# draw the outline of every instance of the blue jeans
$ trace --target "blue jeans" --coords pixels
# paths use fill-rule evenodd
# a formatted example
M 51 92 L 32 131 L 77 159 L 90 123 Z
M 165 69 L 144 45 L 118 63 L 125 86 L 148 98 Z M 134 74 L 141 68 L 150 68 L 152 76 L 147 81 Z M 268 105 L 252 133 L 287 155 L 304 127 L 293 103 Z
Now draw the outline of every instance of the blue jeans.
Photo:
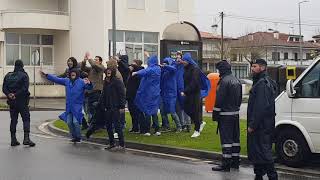
M 178 103 L 180 102 L 177 102 L 176 107 L 176 111 L 179 118 L 182 126 L 186 126 L 186 125 L 190 126 L 191 124 L 191 119 L 184 111 L 181 107 L 182 106 Z
M 75 116 L 74 117 L 72 113 L 69 113 L 67 117 L 67 122 L 69 129 L 70 132 L 70 136 L 74 139 L 81 139 L 81 127 Z

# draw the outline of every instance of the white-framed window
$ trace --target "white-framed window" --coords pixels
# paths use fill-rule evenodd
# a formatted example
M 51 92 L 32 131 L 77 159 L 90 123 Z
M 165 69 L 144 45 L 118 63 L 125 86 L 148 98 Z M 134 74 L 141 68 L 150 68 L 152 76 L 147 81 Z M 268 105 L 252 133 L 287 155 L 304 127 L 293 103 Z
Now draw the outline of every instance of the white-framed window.
M 165 11 L 172 12 L 179 12 L 179 0 L 163 0 L 165 1 L 164 4 Z
M 129 63 L 131 63 L 134 59 L 138 59 L 143 61 L 146 65 L 147 63 L 147 58 L 143 56 L 145 51 L 149 53 L 151 55 L 158 55 L 159 53 L 159 33 L 157 32 L 152 32 L 130 31 L 121 31 L 121 30 L 116 32 L 116 37 L 117 47 L 116 52 L 122 54 L 127 54 L 129 58 Z M 109 38 L 112 44 L 113 39 L 112 38 L 112 30 L 109 30 Z
M 49 66 L 53 65 L 53 54 L 54 50 L 53 43 L 53 35 L 28 34 L 11 33 L 9 32 L 5 34 L 5 45 L 6 51 L 5 49 L 6 65 L 9 66 L 13 66 L 15 61 L 18 59 L 22 60 L 25 66 L 34 66 L 32 65 L 40 66 L 42 65 Z
M 127 0 L 127 8 L 129 9 L 133 9 L 144 10 L 145 8 L 145 0 Z

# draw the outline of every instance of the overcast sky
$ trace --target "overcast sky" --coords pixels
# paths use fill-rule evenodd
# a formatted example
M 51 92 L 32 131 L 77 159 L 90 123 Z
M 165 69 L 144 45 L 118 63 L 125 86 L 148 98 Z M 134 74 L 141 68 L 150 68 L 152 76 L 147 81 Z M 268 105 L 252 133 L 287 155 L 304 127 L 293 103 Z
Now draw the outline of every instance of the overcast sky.
M 194 15 L 198 18 L 196 24 L 201 31 L 215 32 L 211 27 L 211 25 L 220 21 L 219 12 L 223 11 L 226 15 L 225 22 L 225 35 L 236 37 L 252 32 L 259 31 L 265 31 L 270 28 L 285 33 L 290 33 L 299 34 L 298 17 L 298 4 L 299 0 L 196 0 L 196 6 L 195 4 L 196 11 Z M 307 40 L 317 33 L 320 34 L 320 0 L 310 0 L 310 2 L 304 3 L 301 6 L 301 11 L 302 23 L 307 24 L 302 26 L 302 33 L 306 38 Z M 258 20 L 260 21 L 245 20 L 243 19 L 249 19 Z M 284 23 L 276 23 L 273 21 L 282 22 Z M 220 26 L 218 32 L 220 35 Z M 233 17 L 228 17 L 229 14 Z

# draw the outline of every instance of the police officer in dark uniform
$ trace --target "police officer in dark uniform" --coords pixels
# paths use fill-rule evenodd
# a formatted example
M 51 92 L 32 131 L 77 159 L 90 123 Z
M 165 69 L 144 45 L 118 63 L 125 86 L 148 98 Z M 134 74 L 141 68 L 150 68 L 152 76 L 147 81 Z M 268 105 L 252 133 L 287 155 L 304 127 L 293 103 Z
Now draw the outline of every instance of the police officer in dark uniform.
M 213 119 L 218 122 L 218 129 L 220 136 L 221 144 L 222 148 L 223 156 L 222 164 L 218 166 L 212 168 L 213 171 L 222 171 L 229 172 L 231 168 L 239 169 L 240 138 L 239 117 L 239 112 L 242 100 L 242 87 L 240 82 L 233 74 L 232 76 L 231 65 L 225 60 L 221 60 L 223 61 L 218 62 L 216 66 L 219 71 L 220 77 L 216 94 L 216 103 L 213 112 Z
M 275 101 L 277 89 L 276 83 L 268 76 L 266 71 L 267 67 L 267 62 L 262 59 L 258 59 L 251 62 L 251 69 L 253 77 L 253 86 L 251 90 L 248 105 L 248 132 L 247 136 L 248 148 L 248 156 L 249 160 L 253 163 L 254 167 L 254 172 L 256 175 L 255 180 L 263 180 L 263 176 L 267 173 L 269 180 L 277 180 L 278 176 L 276 171 L 274 167 L 274 163 L 272 155 L 272 137 L 274 132 L 275 126 Z
M 11 138 L 11 146 L 17 146 L 21 144 L 17 141 L 16 134 L 16 128 L 18 121 L 18 115 L 20 114 L 22 118 L 23 124 L 24 136 L 23 145 L 27 145 L 31 147 L 35 146 L 35 143 L 31 141 L 29 137 L 30 131 L 30 114 L 28 104 L 29 106 L 29 95 L 30 97 L 29 88 L 29 79 L 28 74 L 24 71 L 23 67 L 24 67 L 22 60 L 16 60 L 15 63 L 14 72 L 10 72 L 5 76 L 3 86 L 3 92 L 7 97 L 7 102 L 10 107 L 10 112 L 11 122 L 10 126 Z

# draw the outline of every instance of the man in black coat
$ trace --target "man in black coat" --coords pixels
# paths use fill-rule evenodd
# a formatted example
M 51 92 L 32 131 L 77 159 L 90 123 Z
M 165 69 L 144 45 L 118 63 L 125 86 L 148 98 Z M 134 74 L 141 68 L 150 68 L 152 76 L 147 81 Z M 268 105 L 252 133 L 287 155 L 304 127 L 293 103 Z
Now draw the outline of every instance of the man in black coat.
M 274 132 L 275 126 L 275 102 L 276 94 L 277 90 L 275 82 L 268 76 L 266 71 L 267 67 L 267 62 L 262 59 L 256 59 L 251 64 L 251 69 L 253 77 L 253 86 L 251 90 L 248 105 L 248 128 L 247 132 L 248 142 L 248 156 L 249 160 L 253 163 L 254 167 L 254 172 L 256 175 L 255 180 L 262 180 L 264 175 L 267 174 L 270 180 L 277 180 L 278 176 L 276 171 L 274 167 L 274 163 L 272 155 L 272 137 Z
M 127 87 L 128 79 L 130 74 L 129 63 L 129 57 L 126 55 L 122 55 L 119 57 L 118 64 L 118 69 L 122 76 L 125 87 Z
M 200 136 L 200 131 L 201 121 L 200 117 L 202 116 L 201 111 L 202 106 L 201 97 L 201 87 L 200 70 L 195 63 L 191 58 L 191 55 L 188 53 L 183 56 L 183 57 L 179 62 L 183 64 L 184 66 L 184 91 L 180 93 L 182 97 L 186 97 L 184 99 L 184 109 L 185 113 L 189 116 L 194 123 L 195 125 L 195 130 L 192 136 L 190 137 L 195 138 L 199 136 Z
M 218 122 L 218 128 L 220 136 L 221 145 L 223 154 L 222 165 L 216 166 L 211 169 L 214 171 L 224 171 L 229 172 L 231 168 L 239 169 L 240 138 L 239 113 L 240 107 L 242 100 L 242 86 L 239 80 L 233 75 L 232 76 L 231 65 L 227 61 L 223 60 L 216 64 L 216 66 L 219 71 L 220 77 L 216 94 L 216 101 L 215 106 L 213 110 L 213 119 Z
M 24 136 L 23 145 L 27 145 L 31 147 L 35 146 L 35 143 L 31 141 L 29 137 L 30 131 L 30 122 L 29 101 L 30 97 L 29 86 L 29 78 L 28 74 L 24 71 L 23 67 L 24 67 L 22 60 L 16 60 L 15 63 L 14 72 L 10 72 L 5 76 L 3 86 L 3 92 L 7 97 L 7 101 L 10 108 L 10 112 L 11 122 L 10 126 L 11 138 L 11 146 L 16 146 L 20 145 L 16 138 L 16 128 L 18 121 L 18 115 L 20 114 L 22 118 L 23 124 Z
M 128 79 L 127 88 L 127 95 L 128 107 L 132 120 L 132 128 L 130 131 L 130 133 L 137 133 L 141 132 L 144 120 L 144 115 L 138 108 L 135 104 L 134 101 L 140 84 L 141 78 L 138 76 L 132 76 L 133 71 L 134 72 L 138 72 L 140 70 L 144 69 L 144 67 L 140 65 L 142 65 L 142 61 L 140 60 L 133 60 L 133 62 L 129 67 L 131 73 Z

